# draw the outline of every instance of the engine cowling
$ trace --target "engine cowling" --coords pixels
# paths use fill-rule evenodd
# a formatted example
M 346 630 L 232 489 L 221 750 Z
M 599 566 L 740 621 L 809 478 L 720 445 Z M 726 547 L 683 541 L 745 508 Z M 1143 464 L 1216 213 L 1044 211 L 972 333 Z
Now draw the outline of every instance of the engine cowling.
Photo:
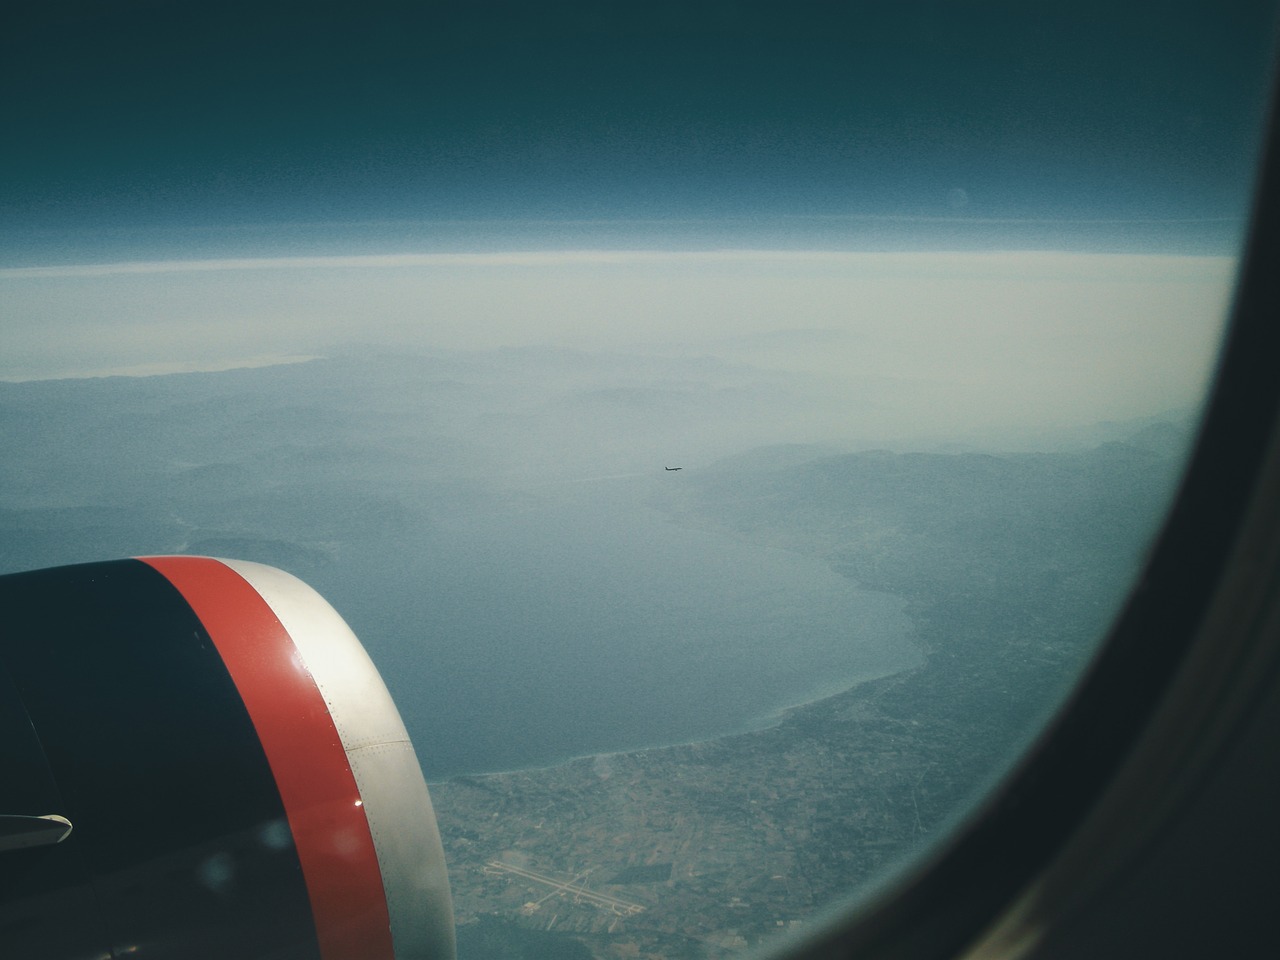
M 65 567 L 0 577 L 0 951 L 5 957 L 314 958 L 321 960 L 422 960 L 454 956 L 452 913 L 443 853 L 425 781 L 399 714 L 372 663 L 344 621 L 318 594 L 289 574 L 260 564 L 195 557 L 159 557 Z

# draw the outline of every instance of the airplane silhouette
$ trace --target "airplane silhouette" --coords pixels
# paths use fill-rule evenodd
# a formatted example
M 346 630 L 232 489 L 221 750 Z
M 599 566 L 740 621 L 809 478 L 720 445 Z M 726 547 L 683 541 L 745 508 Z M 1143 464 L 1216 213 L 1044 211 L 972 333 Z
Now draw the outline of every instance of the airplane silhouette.
M 684 468 L 680 467 L 665 467 L 664 465 L 664 470 L 669 471 L 678 471 Z

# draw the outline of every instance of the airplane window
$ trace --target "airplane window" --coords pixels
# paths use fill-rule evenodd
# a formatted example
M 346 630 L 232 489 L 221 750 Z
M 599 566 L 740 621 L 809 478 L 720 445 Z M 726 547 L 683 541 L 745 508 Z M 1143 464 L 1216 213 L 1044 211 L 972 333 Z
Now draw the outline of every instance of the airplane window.
M 307 580 L 348 620 L 387 681 L 428 777 L 448 861 L 460 957 L 721 957 L 787 945 L 929 852 L 1010 769 L 1068 696 L 1132 585 L 1176 489 L 1215 366 L 1249 208 L 1268 78 L 1274 3 L 1043 7 L 1001 3 L 599 3 L 166 5 L 67 3 L 20 14 L 0 43 L 9 149 L 0 163 L 0 573 L 125 556 L 189 553 L 269 563 Z

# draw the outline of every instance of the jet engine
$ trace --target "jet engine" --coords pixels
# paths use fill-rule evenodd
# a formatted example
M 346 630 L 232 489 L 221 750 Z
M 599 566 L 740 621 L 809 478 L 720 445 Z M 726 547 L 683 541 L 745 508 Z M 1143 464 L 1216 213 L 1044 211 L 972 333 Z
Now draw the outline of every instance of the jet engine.
M 452 909 L 441 844 L 425 781 L 402 721 L 372 662 L 340 616 L 308 586 L 283 571 L 253 563 L 184 556 L 123 560 L 0 576 L 0 952 L 7 960 L 80 958 L 270 958 L 276 960 L 445 960 L 454 956 Z

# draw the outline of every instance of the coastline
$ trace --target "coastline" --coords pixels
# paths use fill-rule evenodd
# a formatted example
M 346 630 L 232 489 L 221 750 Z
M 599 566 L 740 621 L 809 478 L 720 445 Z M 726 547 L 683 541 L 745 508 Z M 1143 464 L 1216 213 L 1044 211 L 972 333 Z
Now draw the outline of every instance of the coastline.
M 878 882 L 929 844 L 943 815 L 966 790 L 947 767 L 957 753 L 952 724 L 905 722 L 884 708 L 928 672 L 928 662 L 851 684 L 840 692 L 775 711 L 771 726 L 702 741 L 575 757 L 551 766 L 457 777 L 429 784 L 449 868 L 457 930 L 552 946 L 567 935 L 584 941 L 595 957 L 622 960 L 634 946 L 664 957 L 712 960 L 804 923 L 832 903 Z M 629 911 L 625 918 L 583 899 L 547 894 L 591 876 L 582 889 L 606 894 Z
M 917 671 L 927 665 L 927 655 L 918 640 L 913 638 L 909 641 L 916 655 L 915 662 L 897 668 L 865 672 L 847 681 L 842 681 L 800 701 L 773 708 L 735 730 L 695 739 L 576 754 L 549 762 L 500 770 L 453 774 L 438 778 L 427 778 L 428 787 L 433 790 L 438 786 L 451 783 L 553 772 L 583 761 L 609 760 L 667 750 L 702 747 L 749 736 L 766 733 L 777 728 L 797 713 L 835 701 L 873 682 Z

